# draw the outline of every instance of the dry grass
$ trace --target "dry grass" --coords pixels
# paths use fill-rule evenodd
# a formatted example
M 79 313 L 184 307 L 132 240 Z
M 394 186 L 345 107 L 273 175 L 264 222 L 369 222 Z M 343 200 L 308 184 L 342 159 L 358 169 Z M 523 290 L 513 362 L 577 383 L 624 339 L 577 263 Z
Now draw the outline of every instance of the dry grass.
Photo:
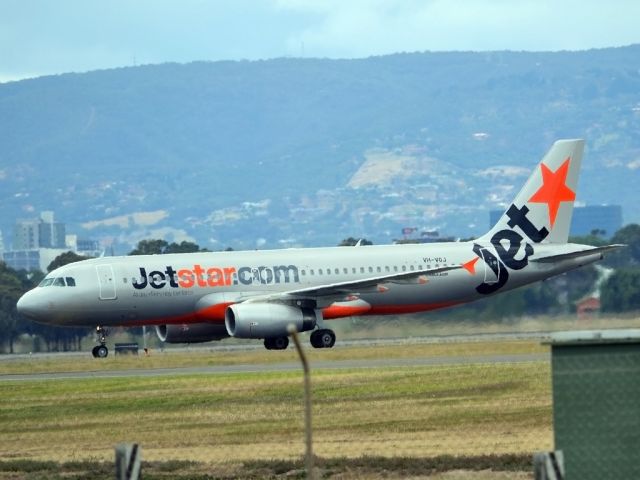
M 372 457 L 324 459 L 316 457 L 316 478 L 340 480 L 361 479 L 380 479 L 481 480 L 495 479 L 514 480 L 530 478 L 530 457 L 521 455 L 462 457 L 444 456 L 429 458 L 394 458 Z M 172 479 L 179 478 L 193 480 L 232 479 L 238 478 L 259 479 L 277 479 L 306 478 L 302 459 L 292 461 L 282 460 L 260 460 L 241 463 L 210 464 L 198 462 L 176 461 L 153 462 L 143 461 L 142 473 L 145 479 Z M 0 461 L 0 479 L 38 479 L 113 479 L 113 463 L 93 460 L 58 463 L 49 461 Z
M 212 463 L 238 462 L 256 459 L 297 459 L 303 451 L 301 374 L 297 372 L 261 373 L 122 378 L 101 378 L 8 382 L 3 383 L 0 399 L 0 459 L 21 458 L 62 461 L 111 458 L 113 445 L 123 440 L 142 443 L 146 460 L 189 460 Z M 551 406 L 549 365 L 545 362 L 534 363 L 314 371 L 314 441 L 316 453 L 323 457 L 420 457 L 446 454 L 469 455 L 521 453 L 547 449 L 551 446 Z M 353 349 L 354 356 L 388 354 L 394 347 Z M 538 347 L 519 342 L 504 345 L 504 350 L 529 351 Z M 458 349 L 484 351 L 488 346 L 478 345 L 448 346 L 455 355 Z M 431 345 L 430 354 L 444 354 L 440 347 Z M 404 347 L 395 347 L 398 355 L 405 355 Z
M 268 351 L 263 349 L 231 351 L 209 346 L 186 351 L 161 350 L 152 350 L 150 356 L 117 356 L 111 355 L 106 359 L 93 359 L 89 353 L 69 356 L 34 355 L 29 358 L 12 359 L 4 358 L 0 363 L 0 374 L 19 374 L 61 372 L 106 371 L 135 369 L 176 368 L 202 366 L 260 364 L 268 364 L 284 362 L 297 362 L 297 355 L 292 347 L 284 351 Z M 408 342 L 396 345 L 375 345 L 348 347 L 337 344 L 335 348 L 330 350 L 306 349 L 311 362 L 323 360 L 354 360 L 384 358 L 415 358 L 453 356 L 476 356 L 502 354 L 527 354 L 548 352 L 548 348 L 532 341 L 496 342 L 431 343 L 414 343 Z
M 437 319 L 433 314 L 428 322 L 418 315 L 414 317 L 393 319 L 392 317 L 370 318 L 360 318 L 354 321 L 340 321 L 333 323 L 339 339 L 358 338 L 366 338 L 375 339 L 380 338 L 429 337 L 459 335 L 475 335 L 509 333 L 548 332 L 574 330 L 640 328 L 640 315 L 636 312 L 630 314 L 606 315 L 588 318 L 578 318 L 575 314 L 555 316 L 526 316 L 507 321 L 493 323 L 479 322 L 475 318 L 459 319 L 451 319 L 444 317 Z

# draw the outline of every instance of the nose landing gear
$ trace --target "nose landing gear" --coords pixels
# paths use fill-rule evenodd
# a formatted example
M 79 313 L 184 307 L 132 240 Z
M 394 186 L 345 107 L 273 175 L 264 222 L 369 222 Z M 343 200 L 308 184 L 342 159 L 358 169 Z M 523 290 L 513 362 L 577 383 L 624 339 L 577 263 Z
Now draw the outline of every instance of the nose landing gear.
M 106 358 L 108 355 L 108 349 L 106 345 L 106 338 L 108 335 L 108 330 L 101 326 L 97 326 L 96 329 L 97 341 L 101 344 L 96 346 L 92 350 L 92 354 L 94 358 Z

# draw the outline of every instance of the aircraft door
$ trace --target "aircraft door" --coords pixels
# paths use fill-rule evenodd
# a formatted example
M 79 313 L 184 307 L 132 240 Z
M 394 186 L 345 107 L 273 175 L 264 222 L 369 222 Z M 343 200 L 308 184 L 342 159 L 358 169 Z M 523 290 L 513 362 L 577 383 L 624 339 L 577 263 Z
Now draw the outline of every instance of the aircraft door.
M 111 265 L 98 265 L 96 267 L 99 283 L 99 300 L 113 300 L 117 298 L 116 291 L 115 283 L 115 279 L 113 269 Z
M 480 251 L 484 265 L 484 284 L 493 284 L 498 282 L 500 277 L 500 270 L 501 266 L 496 256 L 495 256 L 485 248 L 481 248 Z

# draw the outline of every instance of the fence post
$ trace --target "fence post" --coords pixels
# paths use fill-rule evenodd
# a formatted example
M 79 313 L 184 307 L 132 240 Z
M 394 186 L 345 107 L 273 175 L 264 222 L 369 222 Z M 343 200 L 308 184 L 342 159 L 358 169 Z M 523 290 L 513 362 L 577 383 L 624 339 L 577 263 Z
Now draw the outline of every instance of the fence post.
M 564 480 L 565 476 L 564 467 L 564 456 L 562 451 L 554 451 L 550 452 L 535 453 L 533 462 L 534 468 L 534 476 L 535 480 Z
M 291 323 L 287 328 L 292 338 L 301 361 L 303 367 L 304 377 L 305 416 L 305 440 L 306 446 L 305 463 L 307 474 L 307 478 L 312 480 L 315 479 L 312 435 L 312 422 L 311 399 L 311 389 L 309 365 L 305 354 L 301 345 L 296 327 Z
M 135 443 L 121 443 L 115 446 L 116 464 L 116 480 L 137 480 L 140 478 L 141 470 L 141 448 Z

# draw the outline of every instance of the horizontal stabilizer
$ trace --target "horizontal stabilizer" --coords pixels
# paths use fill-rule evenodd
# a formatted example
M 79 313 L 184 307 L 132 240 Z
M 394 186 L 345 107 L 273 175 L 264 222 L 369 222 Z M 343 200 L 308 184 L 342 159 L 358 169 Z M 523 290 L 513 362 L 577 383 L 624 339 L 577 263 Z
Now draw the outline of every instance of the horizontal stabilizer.
M 590 249 L 577 251 L 566 253 L 547 256 L 539 258 L 533 258 L 529 261 L 541 263 L 551 263 L 559 261 L 589 256 L 596 254 L 602 254 L 607 252 L 628 246 L 623 244 L 614 244 L 611 245 L 596 247 Z

